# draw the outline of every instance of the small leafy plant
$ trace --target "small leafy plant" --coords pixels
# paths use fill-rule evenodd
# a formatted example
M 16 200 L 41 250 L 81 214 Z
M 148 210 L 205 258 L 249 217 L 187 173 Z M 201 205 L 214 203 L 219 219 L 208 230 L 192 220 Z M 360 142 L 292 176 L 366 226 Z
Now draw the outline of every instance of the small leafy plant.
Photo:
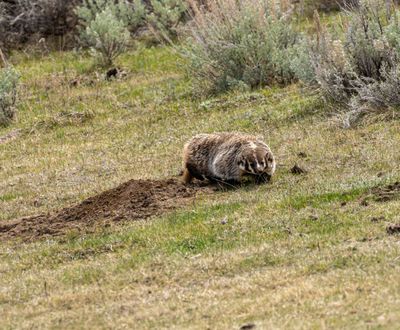
M 19 79 L 19 75 L 15 69 L 11 65 L 6 65 L 6 67 L 0 69 L 0 125 L 5 126 L 9 124 L 14 118 L 16 113 L 15 105 L 17 98 L 17 88 Z

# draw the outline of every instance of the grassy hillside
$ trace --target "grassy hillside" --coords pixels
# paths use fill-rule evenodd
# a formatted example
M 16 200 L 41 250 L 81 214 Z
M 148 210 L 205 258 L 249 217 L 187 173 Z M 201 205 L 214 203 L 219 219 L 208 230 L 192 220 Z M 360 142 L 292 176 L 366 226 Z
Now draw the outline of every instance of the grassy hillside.
M 198 132 L 241 131 L 263 135 L 275 154 L 279 164 L 272 184 L 246 187 L 199 196 L 191 205 L 160 217 L 96 229 L 96 233 L 84 235 L 71 232 L 68 236 L 28 243 L 17 240 L 0 242 L 0 328 L 152 328 L 237 329 L 246 324 L 254 324 L 259 328 L 316 328 L 335 327 L 358 328 L 397 328 L 400 321 L 400 248 L 398 235 L 387 235 L 387 224 L 399 222 L 400 199 L 396 190 L 387 198 L 375 198 L 373 188 L 384 186 L 399 180 L 400 125 L 398 121 L 374 121 L 346 131 L 327 115 L 326 107 L 317 95 L 310 95 L 297 86 L 262 89 L 251 92 L 234 92 L 203 100 L 194 99 L 175 54 L 168 48 L 139 49 L 121 57 L 118 64 L 126 70 L 127 77 L 106 82 L 103 76 L 91 70 L 91 60 L 72 53 L 53 53 L 41 59 L 14 56 L 13 61 L 23 77 L 18 123 L 0 130 L 0 137 L 8 135 L 0 144 L 0 220 L 7 221 L 17 218 L 52 211 L 78 202 L 130 179 L 171 177 L 179 174 L 181 149 L 185 140 Z M 296 163 L 307 170 L 306 174 L 294 176 L 289 169 Z

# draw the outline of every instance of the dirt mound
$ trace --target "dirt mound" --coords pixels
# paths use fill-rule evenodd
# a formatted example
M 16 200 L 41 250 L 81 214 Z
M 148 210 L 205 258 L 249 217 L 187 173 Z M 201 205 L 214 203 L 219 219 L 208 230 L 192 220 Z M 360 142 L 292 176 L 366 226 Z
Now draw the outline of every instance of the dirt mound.
M 373 189 L 372 192 L 375 201 L 381 202 L 385 202 L 400 198 L 400 182 L 396 182 L 386 186 Z
M 362 199 L 361 201 L 361 205 L 368 205 L 369 201 L 384 202 L 388 202 L 393 200 L 400 199 L 400 182 L 395 182 L 395 183 L 380 187 L 376 187 L 372 189 L 368 192 L 367 196 Z
M 47 214 L 10 221 L 0 222 L 0 240 L 16 237 L 20 237 L 25 240 L 32 240 L 47 236 L 55 236 L 64 234 L 69 231 L 74 230 L 85 232 L 93 231 L 97 226 L 125 220 L 137 220 L 160 214 L 184 204 L 196 196 L 197 192 L 212 192 L 212 187 L 199 185 L 185 186 L 176 179 L 168 179 L 166 180 L 131 180 L 117 187 L 85 200 L 79 204 L 51 214 Z

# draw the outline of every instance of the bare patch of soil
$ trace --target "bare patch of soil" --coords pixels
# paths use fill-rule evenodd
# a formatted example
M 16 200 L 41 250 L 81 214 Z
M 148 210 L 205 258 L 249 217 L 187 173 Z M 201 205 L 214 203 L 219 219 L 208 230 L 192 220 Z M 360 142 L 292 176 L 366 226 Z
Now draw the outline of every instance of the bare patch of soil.
M 381 187 L 376 187 L 372 189 L 368 192 L 367 196 L 362 199 L 361 204 L 361 205 L 368 206 L 368 202 L 372 200 L 372 201 L 381 202 L 388 202 L 396 199 L 400 199 L 400 182 L 396 182 L 392 184 L 391 184 Z
M 46 214 L 9 221 L 0 221 L 0 240 L 8 239 L 16 237 L 26 240 L 33 240 L 48 236 L 56 236 L 64 234 L 72 230 L 76 230 L 80 232 L 90 232 L 99 226 L 121 221 L 145 219 L 152 216 L 161 214 L 185 204 L 196 196 L 198 192 L 209 193 L 215 189 L 211 186 L 206 186 L 199 184 L 188 186 L 183 185 L 178 179 L 168 179 L 164 180 L 131 180 L 117 187 L 90 198 L 74 206 L 65 208 L 52 214 Z
M 387 233 L 390 235 L 400 234 L 400 224 L 391 224 L 393 225 L 389 225 L 386 229 Z

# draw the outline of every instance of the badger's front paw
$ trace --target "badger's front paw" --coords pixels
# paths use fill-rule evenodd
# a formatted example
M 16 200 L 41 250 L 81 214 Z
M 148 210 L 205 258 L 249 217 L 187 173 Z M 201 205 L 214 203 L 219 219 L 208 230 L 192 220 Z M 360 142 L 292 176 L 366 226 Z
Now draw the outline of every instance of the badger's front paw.
M 256 176 L 255 180 L 256 184 L 261 184 L 270 183 L 272 180 L 272 176 L 270 174 L 264 173 L 263 174 Z

